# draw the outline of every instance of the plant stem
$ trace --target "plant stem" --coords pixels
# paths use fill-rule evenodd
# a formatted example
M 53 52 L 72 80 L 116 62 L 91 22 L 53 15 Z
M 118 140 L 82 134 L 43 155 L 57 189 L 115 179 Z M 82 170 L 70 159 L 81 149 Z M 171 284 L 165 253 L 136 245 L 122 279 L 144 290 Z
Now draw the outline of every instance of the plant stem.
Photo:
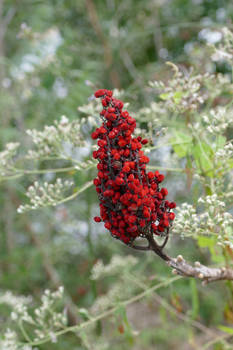
M 109 316 L 113 315 L 115 312 L 119 307 L 119 305 L 118 305 L 114 307 L 85 322 L 79 325 L 68 327 L 65 329 L 53 333 L 56 337 L 60 336 L 69 332 L 75 332 L 79 331 L 100 320 Z M 168 285 L 180 279 L 181 278 L 180 276 L 176 276 L 166 281 L 164 281 L 154 286 L 127 300 L 120 303 L 122 306 L 126 306 L 131 304 L 143 298 L 152 292 Z M 41 340 L 29 343 L 28 345 L 33 346 L 37 346 L 45 343 L 49 341 L 50 341 L 50 337 L 48 337 Z
M 229 281 L 233 280 L 233 269 L 224 267 L 218 268 L 213 268 L 200 264 L 200 262 L 195 262 L 194 266 L 184 260 L 181 254 L 176 258 L 172 258 L 162 251 L 165 245 L 159 246 L 152 235 L 148 234 L 146 238 L 149 244 L 149 248 L 144 249 L 144 247 L 140 248 L 140 250 L 151 250 L 168 264 L 173 269 L 173 273 L 180 275 L 184 277 L 192 277 L 200 279 L 204 282 L 202 283 L 205 284 L 216 281 L 225 280 Z M 138 246 L 131 245 L 130 247 L 139 250 Z

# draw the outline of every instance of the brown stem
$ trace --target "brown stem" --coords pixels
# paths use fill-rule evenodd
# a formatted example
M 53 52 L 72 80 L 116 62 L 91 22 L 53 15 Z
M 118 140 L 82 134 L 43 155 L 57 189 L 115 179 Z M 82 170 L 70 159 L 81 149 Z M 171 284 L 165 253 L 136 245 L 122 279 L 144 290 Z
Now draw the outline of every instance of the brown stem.
M 204 284 L 211 282 L 222 280 L 233 280 L 233 269 L 223 267 L 221 268 L 211 268 L 204 265 L 200 264 L 200 262 L 195 262 L 194 266 L 185 261 L 183 257 L 180 255 L 176 258 L 172 258 L 168 263 L 169 266 L 172 267 L 175 274 L 179 274 L 185 277 L 191 277 L 198 278 L 202 280 L 203 280 Z
M 205 284 L 216 281 L 225 280 L 233 280 L 233 269 L 224 267 L 218 268 L 213 268 L 203 265 L 199 262 L 195 262 L 194 266 L 184 260 L 184 259 L 180 254 L 177 258 L 173 258 L 164 253 L 163 250 L 164 244 L 161 246 L 158 245 L 151 234 L 148 234 L 146 238 L 148 240 L 149 246 L 139 246 L 131 245 L 132 248 L 139 250 L 151 250 L 162 259 L 166 261 L 167 265 L 173 268 L 173 273 L 180 275 L 184 277 L 191 277 L 201 279 L 204 285 Z
M 159 257 L 168 262 L 169 260 L 170 262 L 171 258 L 163 252 L 161 247 L 157 244 L 153 237 L 153 235 L 149 235 L 146 237 L 149 243 L 151 250 L 153 250 Z
M 93 0 L 86 0 L 86 5 L 88 13 L 89 18 L 92 26 L 96 34 L 102 43 L 104 55 L 104 59 L 106 66 L 110 71 L 110 76 L 112 84 L 117 88 L 120 88 L 120 81 L 118 75 L 118 74 L 115 70 L 111 68 L 113 63 L 113 57 L 112 50 L 107 39 L 103 31 L 99 20 L 98 15 L 95 4 Z
M 168 232 L 163 243 L 160 245 L 159 246 L 160 249 L 162 250 L 164 248 L 168 241 L 169 237 L 169 230 Z

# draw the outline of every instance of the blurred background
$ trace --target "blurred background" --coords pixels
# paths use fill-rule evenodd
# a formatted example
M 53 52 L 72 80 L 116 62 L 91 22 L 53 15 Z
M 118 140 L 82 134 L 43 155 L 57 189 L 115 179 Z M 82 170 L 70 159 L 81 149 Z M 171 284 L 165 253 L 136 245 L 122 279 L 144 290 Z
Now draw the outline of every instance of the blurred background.
M 220 28 L 227 27 L 233 30 L 233 2 L 229 0 L 99 0 L 51 0 L 47 1 L 33 0 L 0 0 L 0 146 L 2 151 L 6 142 L 21 142 L 25 150 L 31 142 L 25 136 L 25 130 L 31 128 L 40 129 L 64 115 L 73 120 L 82 117 L 78 107 L 87 104 L 96 88 L 124 89 L 123 100 L 131 103 L 135 109 L 145 107 L 152 99 L 147 93 L 148 81 L 156 79 L 166 81 L 171 74 L 171 70 L 164 62 L 170 61 L 188 68 L 193 65 L 204 72 L 229 74 L 231 68 L 226 65 L 214 64 L 205 53 L 206 44 L 217 44 L 221 39 Z M 100 284 L 90 279 L 90 272 L 97 259 L 102 259 L 106 264 L 114 254 L 126 255 L 131 254 L 138 258 L 141 274 L 146 277 L 158 276 L 158 280 L 170 276 L 170 272 L 154 255 L 134 252 L 113 239 L 104 229 L 93 222 L 92 217 L 99 213 L 96 192 L 91 187 L 81 195 L 78 200 L 53 208 L 44 209 L 19 215 L 15 209 L 25 200 L 25 190 L 37 177 L 30 175 L 19 180 L 1 181 L 0 186 L 0 293 L 9 290 L 16 294 L 32 295 L 37 299 L 45 288 L 55 289 L 63 284 L 68 294 L 68 304 L 87 308 L 92 305 L 98 296 L 106 292 L 114 281 L 114 277 Z M 126 337 L 119 325 L 114 324 L 112 338 L 105 334 L 109 349 L 199 349 L 209 334 L 197 329 L 188 321 L 180 320 L 175 314 L 171 316 L 160 300 L 147 302 L 139 302 L 128 310 L 129 319 L 140 332 L 135 341 Z M 233 312 L 225 301 L 231 298 L 230 291 L 221 284 L 204 288 L 195 282 L 185 280 L 164 290 L 160 296 L 178 313 L 188 314 L 191 320 L 201 321 L 208 329 L 224 322 L 233 323 Z M 209 260 L 191 239 L 182 240 L 176 237 L 169 247 L 172 256 L 184 250 L 187 258 Z M 166 184 L 169 190 L 171 200 L 189 201 L 189 194 L 184 178 L 170 173 Z M 44 345 L 39 349 L 85 349 L 82 342 L 71 334 L 60 339 L 58 343 Z M 78 186 L 93 178 L 96 172 L 92 170 L 67 173 L 64 177 L 75 181 Z M 0 327 L 3 331 L 8 325 L 8 308 L 1 305 Z M 55 175 L 50 173 L 38 177 L 43 181 L 53 181 Z M 103 329 L 95 329 L 97 339 L 103 336 Z M 71 311 L 69 323 L 75 322 Z M 223 349 L 220 345 L 214 349 Z

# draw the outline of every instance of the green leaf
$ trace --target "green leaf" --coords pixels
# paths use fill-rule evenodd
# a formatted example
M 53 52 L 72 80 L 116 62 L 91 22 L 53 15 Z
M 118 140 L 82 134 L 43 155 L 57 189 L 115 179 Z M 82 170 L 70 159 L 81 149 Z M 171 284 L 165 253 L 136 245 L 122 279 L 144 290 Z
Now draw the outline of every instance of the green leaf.
M 199 169 L 201 173 L 203 171 L 207 173 L 208 171 L 208 176 L 211 177 L 213 176 L 213 167 L 213 163 L 212 159 L 213 159 L 214 152 L 211 146 L 210 146 L 206 143 L 203 141 L 199 141 L 194 147 L 192 152 L 198 169 Z
M 191 136 L 182 132 L 178 131 L 177 131 L 170 141 L 174 144 L 173 147 L 174 150 L 180 159 L 181 158 L 185 157 L 189 152 L 191 148 L 192 138 Z
M 200 236 L 197 239 L 197 240 L 199 247 L 204 248 L 208 248 L 211 254 L 212 260 L 219 263 L 223 262 L 224 260 L 223 256 L 219 255 L 217 255 L 215 250 L 216 248 L 216 237 L 212 237 Z
M 233 159 L 230 159 L 228 162 L 228 164 L 231 170 L 233 167 Z
M 199 247 L 204 248 L 206 247 L 211 248 L 215 245 L 215 238 L 211 237 L 207 237 L 201 236 L 199 237 L 198 238 L 198 243 Z
M 223 148 L 224 144 L 225 146 L 226 141 L 226 137 L 221 135 L 219 135 L 216 140 L 216 150 Z
M 129 324 L 128 322 L 127 313 L 126 315 L 126 310 L 125 306 L 124 306 L 120 304 L 117 308 L 115 312 L 116 317 L 117 316 L 120 316 L 123 321 L 127 324 Z
M 79 315 L 82 316 L 83 319 L 85 320 L 89 320 L 91 318 L 87 309 L 83 308 L 80 308 L 78 311 Z
M 169 99 L 170 95 L 169 93 L 162 93 L 164 94 L 160 94 L 159 96 L 162 100 L 166 100 Z
M 115 313 L 116 317 L 120 317 L 123 322 L 125 327 L 124 328 L 124 334 L 126 338 L 130 344 L 133 344 L 133 339 L 134 341 L 133 335 L 133 331 L 131 326 L 128 320 L 128 319 L 125 306 L 124 306 L 120 304 L 116 310 Z
M 223 325 L 219 326 L 218 328 L 226 333 L 231 334 L 233 335 L 233 327 L 221 326 Z
M 183 93 L 182 91 L 178 91 L 174 93 L 173 98 L 175 103 L 178 104 L 179 104 L 180 100 L 182 99 Z

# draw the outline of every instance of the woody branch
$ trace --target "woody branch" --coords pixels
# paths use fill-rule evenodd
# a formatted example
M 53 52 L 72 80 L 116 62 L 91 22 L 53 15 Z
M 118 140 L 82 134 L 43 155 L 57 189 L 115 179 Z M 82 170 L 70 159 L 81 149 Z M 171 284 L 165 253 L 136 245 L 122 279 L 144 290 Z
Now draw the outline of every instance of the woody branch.
M 160 247 L 155 240 L 152 235 L 148 235 L 147 238 L 148 242 L 148 246 L 131 245 L 132 249 L 143 250 L 150 250 L 152 251 L 166 262 L 169 267 L 173 268 L 172 272 L 175 274 L 180 275 L 184 277 L 191 277 L 199 279 L 203 281 L 203 285 L 212 282 L 223 280 L 233 280 L 233 269 L 222 267 L 216 268 L 208 267 L 202 264 L 198 261 L 195 262 L 194 265 L 191 264 L 184 259 L 182 255 L 178 255 L 176 259 L 169 256 L 163 252 L 163 247 L 164 246 Z

